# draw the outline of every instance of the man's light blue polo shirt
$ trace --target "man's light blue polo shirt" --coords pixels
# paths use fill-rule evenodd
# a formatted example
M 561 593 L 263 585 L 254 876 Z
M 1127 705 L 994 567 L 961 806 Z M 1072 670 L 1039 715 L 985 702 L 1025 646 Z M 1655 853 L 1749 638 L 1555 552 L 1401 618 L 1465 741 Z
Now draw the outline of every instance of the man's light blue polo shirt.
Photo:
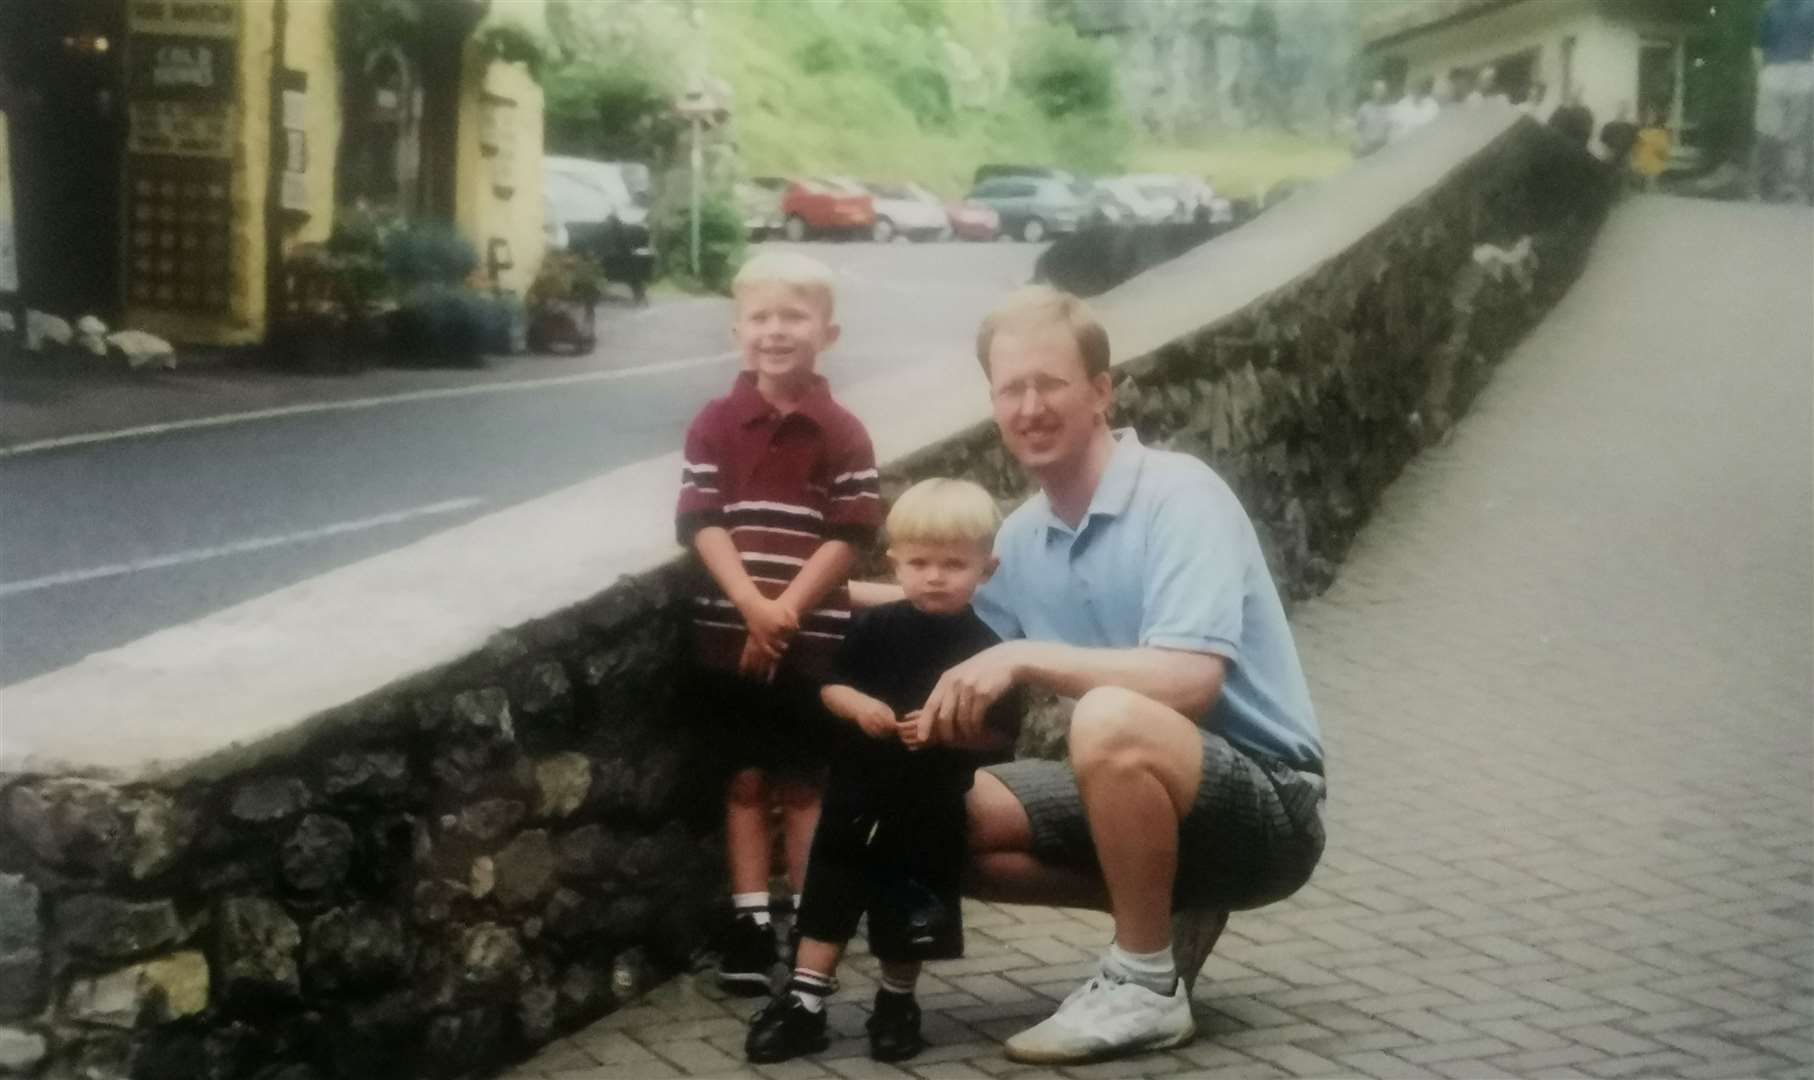
M 1207 465 L 1188 455 L 1144 447 L 1130 431 L 1121 433 L 1080 528 L 1072 529 L 1054 514 L 1043 492 L 1036 493 L 1006 519 L 994 546 L 1002 565 L 975 597 L 974 608 L 1004 640 L 1029 639 L 1105 648 L 1149 646 L 1216 654 L 1228 662 L 1222 693 L 1199 723 L 1242 748 L 1275 756 L 1295 764 L 1322 763 L 1319 731 L 1291 632 L 1251 521 L 1232 490 Z

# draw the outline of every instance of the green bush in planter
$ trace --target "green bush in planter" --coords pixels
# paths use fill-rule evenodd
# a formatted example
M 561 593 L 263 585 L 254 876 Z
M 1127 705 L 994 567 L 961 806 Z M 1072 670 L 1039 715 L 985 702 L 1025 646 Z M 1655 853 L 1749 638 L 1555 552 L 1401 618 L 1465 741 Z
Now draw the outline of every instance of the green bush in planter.
M 407 294 L 392 318 L 392 343 L 402 359 L 427 364 L 481 365 L 485 351 L 510 340 L 510 317 L 504 306 L 494 297 L 462 286 L 442 283 L 423 285 Z
M 439 222 L 412 222 L 385 237 L 385 267 L 392 278 L 405 287 L 428 285 L 462 285 L 479 265 L 479 257 L 475 247 L 450 224 Z
M 692 274 L 690 207 L 683 201 L 656 216 L 652 231 L 660 272 L 663 276 L 682 282 L 691 282 L 720 294 L 728 294 L 731 281 L 742 264 L 747 240 L 743 216 L 732 197 L 721 193 L 714 193 L 701 199 L 700 228 L 700 265 L 697 277 Z

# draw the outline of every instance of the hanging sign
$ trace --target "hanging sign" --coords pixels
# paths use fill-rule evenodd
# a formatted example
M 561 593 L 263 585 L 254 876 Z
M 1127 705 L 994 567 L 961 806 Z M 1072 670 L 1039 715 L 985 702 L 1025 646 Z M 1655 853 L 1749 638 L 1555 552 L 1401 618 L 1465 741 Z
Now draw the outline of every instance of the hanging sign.
M 216 312 L 228 312 L 234 255 L 232 244 L 232 160 L 240 108 L 237 101 L 239 12 L 236 0 L 127 0 L 128 136 L 126 274 L 128 301 L 143 306 Z

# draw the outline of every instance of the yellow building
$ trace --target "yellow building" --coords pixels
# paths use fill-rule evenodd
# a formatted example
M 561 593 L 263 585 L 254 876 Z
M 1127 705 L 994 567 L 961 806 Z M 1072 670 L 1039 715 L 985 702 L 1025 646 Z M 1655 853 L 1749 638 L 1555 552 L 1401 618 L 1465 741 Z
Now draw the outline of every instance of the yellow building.
M 477 248 L 500 288 L 522 293 L 541 259 L 542 91 L 523 64 L 491 59 L 492 28 L 512 24 L 542 35 L 543 0 L 416 0 L 419 24 L 399 31 L 358 16 L 379 6 L 364 0 L 6 0 L 0 8 L 0 101 L 13 169 L 0 171 L 0 205 L 13 204 L 19 292 L 28 305 L 69 317 L 90 313 L 184 343 L 229 345 L 261 342 L 281 301 L 283 256 L 297 245 L 327 238 L 340 208 L 360 203 L 417 217 L 450 219 Z M 347 26 L 370 40 L 343 38 Z

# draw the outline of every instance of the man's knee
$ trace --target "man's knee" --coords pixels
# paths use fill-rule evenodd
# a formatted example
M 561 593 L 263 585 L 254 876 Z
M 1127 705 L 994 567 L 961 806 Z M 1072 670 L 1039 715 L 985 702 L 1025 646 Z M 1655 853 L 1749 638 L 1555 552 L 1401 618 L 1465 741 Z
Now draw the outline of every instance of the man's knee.
M 1069 730 L 1069 756 L 1073 768 L 1080 777 L 1095 772 L 1138 768 L 1148 763 L 1157 746 L 1149 728 L 1138 721 L 1141 708 L 1153 702 L 1136 692 L 1118 687 L 1099 687 L 1084 694 L 1076 703 Z

